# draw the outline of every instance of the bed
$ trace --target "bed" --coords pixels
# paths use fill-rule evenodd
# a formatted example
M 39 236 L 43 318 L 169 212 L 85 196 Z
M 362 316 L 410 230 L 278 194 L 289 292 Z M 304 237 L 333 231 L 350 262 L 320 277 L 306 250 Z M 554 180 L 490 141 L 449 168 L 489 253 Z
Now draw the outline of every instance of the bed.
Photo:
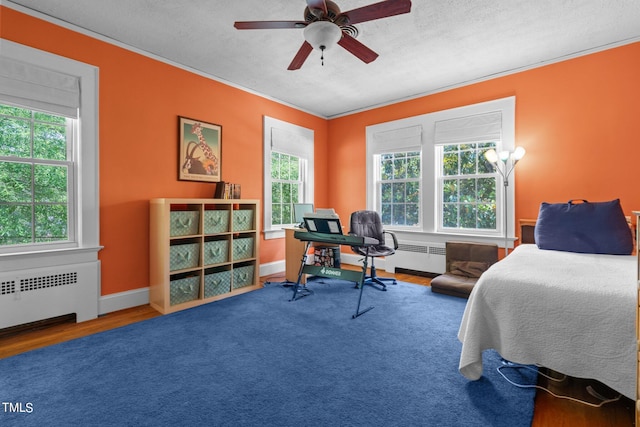
M 506 359 L 515 363 L 536 364 L 574 377 L 596 379 L 629 398 L 636 399 L 636 360 L 637 356 L 635 322 L 637 298 L 637 261 L 635 256 L 623 255 L 600 255 L 539 249 L 535 244 L 521 244 L 507 257 L 489 268 L 480 278 L 472 291 L 463 316 L 458 336 L 462 344 L 459 372 L 471 381 L 482 377 L 482 352 L 486 349 L 495 349 Z

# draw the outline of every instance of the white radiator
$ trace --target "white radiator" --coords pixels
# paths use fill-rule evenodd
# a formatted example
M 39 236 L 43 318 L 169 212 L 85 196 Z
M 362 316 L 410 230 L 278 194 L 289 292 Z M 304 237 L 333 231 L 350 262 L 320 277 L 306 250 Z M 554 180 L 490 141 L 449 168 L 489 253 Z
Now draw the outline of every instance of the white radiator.
M 75 313 L 78 322 L 96 318 L 98 314 L 98 309 L 100 266 L 99 260 L 91 262 L 54 267 L 13 271 L 0 273 L 0 329 L 69 314 Z
M 444 273 L 446 266 L 446 251 L 444 243 L 414 242 L 404 242 L 400 241 L 395 254 L 385 258 L 385 267 L 387 272 L 395 272 L 395 268 L 401 268 L 431 273 Z

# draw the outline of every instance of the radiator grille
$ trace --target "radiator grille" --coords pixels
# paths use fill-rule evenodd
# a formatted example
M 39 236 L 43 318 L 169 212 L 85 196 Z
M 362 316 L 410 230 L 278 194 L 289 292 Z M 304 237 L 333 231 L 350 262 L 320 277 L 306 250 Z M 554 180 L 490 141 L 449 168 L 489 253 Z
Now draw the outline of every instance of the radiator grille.
M 15 293 L 15 282 L 16 281 L 13 280 L 9 281 L 4 281 L 0 282 L 0 295 L 6 295 L 10 294 Z
M 446 248 L 444 247 L 433 246 L 399 243 L 397 251 L 404 251 L 408 252 L 421 253 L 433 255 L 446 255 Z
M 61 286 L 75 284 L 77 283 L 77 272 L 72 272 L 68 273 L 64 273 L 28 278 L 20 279 L 20 291 L 31 291 L 41 289 Z

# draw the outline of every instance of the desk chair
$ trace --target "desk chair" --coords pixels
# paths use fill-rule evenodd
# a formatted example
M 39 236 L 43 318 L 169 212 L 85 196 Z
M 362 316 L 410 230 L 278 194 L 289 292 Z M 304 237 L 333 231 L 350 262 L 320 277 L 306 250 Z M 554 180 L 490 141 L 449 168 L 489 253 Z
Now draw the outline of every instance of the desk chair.
M 377 239 L 380 243 L 376 245 L 365 247 L 352 246 L 351 249 L 359 255 L 371 257 L 370 270 L 370 275 L 366 276 L 364 283 L 372 285 L 379 285 L 381 290 L 386 291 L 386 282 L 396 284 L 396 279 L 379 277 L 376 274 L 376 268 L 373 260 L 378 257 L 393 255 L 398 247 L 396 235 L 392 232 L 384 230 L 379 214 L 375 211 L 361 210 L 352 213 L 350 219 L 350 230 L 349 234 Z M 385 245 L 385 234 L 391 235 L 393 241 L 393 248 Z

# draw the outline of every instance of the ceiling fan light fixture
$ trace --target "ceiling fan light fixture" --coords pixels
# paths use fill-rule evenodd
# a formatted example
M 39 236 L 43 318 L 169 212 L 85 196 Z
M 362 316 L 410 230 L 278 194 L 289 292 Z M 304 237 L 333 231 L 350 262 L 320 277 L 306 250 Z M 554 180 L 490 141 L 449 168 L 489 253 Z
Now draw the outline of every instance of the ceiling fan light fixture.
M 305 40 L 315 49 L 323 51 L 330 48 L 338 43 L 338 42 L 342 36 L 342 31 L 338 25 L 328 21 L 316 21 L 307 25 L 303 32 Z

